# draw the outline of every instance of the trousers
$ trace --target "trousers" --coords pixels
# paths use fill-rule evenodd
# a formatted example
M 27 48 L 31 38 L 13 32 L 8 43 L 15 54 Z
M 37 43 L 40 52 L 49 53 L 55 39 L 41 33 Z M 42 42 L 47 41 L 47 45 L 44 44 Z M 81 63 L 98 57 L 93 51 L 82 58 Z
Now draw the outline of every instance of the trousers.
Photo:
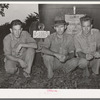
M 23 69 L 25 72 L 30 73 L 31 71 L 32 64 L 34 59 L 35 54 L 35 50 L 31 48 L 28 48 L 23 54 L 21 58 L 20 59 L 24 60 L 26 62 L 27 66 L 27 67 Z M 4 66 L 7 73 L 12 74 L 14 74 L 18 69 L 17 65 L 18 63 L 18 62 L 7 59 L 5 61 L 5 66 Z
M 47 55 L 43 55 L 43 60 L 48 72 L 48 78 L 52 78 L 53 74 L 53 70 L 58 68 L 62 68 L 66 73 L 68 73 L 76 68 L 78 64 L 78 59 L 77 58 L 73 58 L 69 60 L 64 63 L 62 63 L 56 58 L 52 56 Z
M 90 67 L 91 68 L 93 73 L 98 74 L 99 74 L 100 61 L 100 59 L 94 59 L 90 61 L 88 61 L 84 58 L 79 58 L 79 67 L 82 68 Z

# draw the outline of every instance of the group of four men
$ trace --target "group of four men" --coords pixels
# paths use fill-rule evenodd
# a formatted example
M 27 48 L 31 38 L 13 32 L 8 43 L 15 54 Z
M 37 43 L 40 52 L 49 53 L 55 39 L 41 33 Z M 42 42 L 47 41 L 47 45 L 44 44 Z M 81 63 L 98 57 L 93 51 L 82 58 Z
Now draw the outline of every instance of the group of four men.
M 52 78 L 53 76 L 53 70 L 58 68 L 62 68 L 66 73 L 68 73 L 75 69 L 77 67 L 82 68 L 83 70 L 83 75 L 85 76 L 89 76 L 89 72 L 88 69 L 90 66 L 94 75 L 99 74 L 100 60 L 100 33 L 98 29 L 94 29 L 92 28 L 93 24 L 93 21 L 91 17 L 87 16 L 85 16 L 80 19 L 82 31 L 73 37 L 73 36 L 66 33 L 66 28 L 67 30 L 68 23 L 66 23 L 63 17 L 61 17 L 57 16 L 54 21 L 54 25 L 53 26 L 55 30 L 55 32 L 50 35 L 45 39 L 43 43 L 36 43 L 36 41 L 30 36 L 28 32 L 24 31 L 22 31 L 22 22 L 19 20 L 13 20 L 11 23 L 11 27 L 10 29 L 11 33 L 6 36 L 3 41 L 4 46 L 5 62 L 5 68 L 6 72 L 10 74 L 19 73 L 19 68 L 17 67 L 18 63 L 23 69 L 23 75 L 26 77 L 30 77 L 31 70 L 33 61 L 35 56 L 35 50 L 38 49 L 44 55 L 42 55 L 45 66 L 47 68 L 48 74 L 48 78 Z

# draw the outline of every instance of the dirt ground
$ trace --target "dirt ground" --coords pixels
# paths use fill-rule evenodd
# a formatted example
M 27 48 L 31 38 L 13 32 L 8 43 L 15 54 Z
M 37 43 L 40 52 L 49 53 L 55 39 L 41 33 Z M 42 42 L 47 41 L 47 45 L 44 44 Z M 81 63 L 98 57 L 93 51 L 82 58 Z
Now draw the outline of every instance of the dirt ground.
M 39 89 L 99 89 L 100 87 L 100 75 L 96 76 L 89 75 L 91 76 L 87 79 L 84 79 L 82 76 L 82 70 L 78 68 L 77 68 L 72 72 L 67 74 L 61 69 L 54 70 L 54 77 L 52 79 L 48 79 L 47 76 L 47 70 L 44 65 L 41 57 L 41 54 L 37 53 L 39 54 L 36 54 L 35 62 L 32 67 L 31 77 L 29 78 L 25 78 L 22 74 L 22 70 L 20 67 L 20 74 L 18 75 L 14 75 L 8 76 L 5 71 L 4 68 L 4 64 L 3 60 L 4 56 L 2 55 L 0 55 L 0 88 L 18 88 L 22 89 L 26 88 Z M 89 70 L 91 74 L 91 69 L 89 69 Z

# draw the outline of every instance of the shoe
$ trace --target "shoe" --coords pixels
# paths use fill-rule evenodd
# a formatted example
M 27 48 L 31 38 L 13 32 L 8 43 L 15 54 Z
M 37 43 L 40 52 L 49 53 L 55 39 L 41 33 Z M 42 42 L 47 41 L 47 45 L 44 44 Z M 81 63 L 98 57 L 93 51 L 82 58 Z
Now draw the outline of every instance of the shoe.
M 30 78 L 30 74 L 24 71 L 23 74 L 26 78 Z
M 96 78 L 97 76 L 98 78 L 98 74 L 92 73 L 92 77 Z
M 47 75 L 48 79 L 51 79 L 53 76 L 54 75 L 53 72 L 48 73 L 48 77 Z

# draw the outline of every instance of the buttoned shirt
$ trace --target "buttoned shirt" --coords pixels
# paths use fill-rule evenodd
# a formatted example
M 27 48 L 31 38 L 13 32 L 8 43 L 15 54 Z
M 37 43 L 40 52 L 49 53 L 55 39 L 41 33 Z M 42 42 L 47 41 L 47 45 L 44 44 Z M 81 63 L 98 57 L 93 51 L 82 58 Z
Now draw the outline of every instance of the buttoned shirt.
M 58 37 L 56 32 L 52 34 L 47 37 L 44 41 L 44 45 L 45 47 L 50 49 L 52 51 L 62 54 L 67 54 L 73 52 L 74 52 L 75 49 L 73 41 L 73 37 L 71 35 L 67 34 L 64 33 L 62 38 L 60 38 Z
M 16 50 L 19 44 L 25 44 L 33 42 L 35 42 L 35 40 L 31 37 L 29 33 L 25 31 L 22 31 L 22 32 L 19 39 L 15 39 L 12 33 L 8 34 L 4 39 L 3 42 L 4 46 L 3 51 L 4 49 L 4 54 L 7 55 L 8 54 L 12 55 L 16 57 L 18 57 L 22 56 L 22 55 L 24 52 L 25 50 L 26 52 L 26 48 L 22 48 L 20 51 L 20 53 L 16 53 Z
M 91 32 L 89 36 L 87 36 L 87 37 L 82 34 L 82 31 L 74 37 L 74 41 L 76 50 L 76 52 L 80 52 L 80 51 L 86 54 L 88 53 L 92 53 L 96 52 L 97 47 L 100 45 L 100 33 L 98 29 L 91 29 Z

